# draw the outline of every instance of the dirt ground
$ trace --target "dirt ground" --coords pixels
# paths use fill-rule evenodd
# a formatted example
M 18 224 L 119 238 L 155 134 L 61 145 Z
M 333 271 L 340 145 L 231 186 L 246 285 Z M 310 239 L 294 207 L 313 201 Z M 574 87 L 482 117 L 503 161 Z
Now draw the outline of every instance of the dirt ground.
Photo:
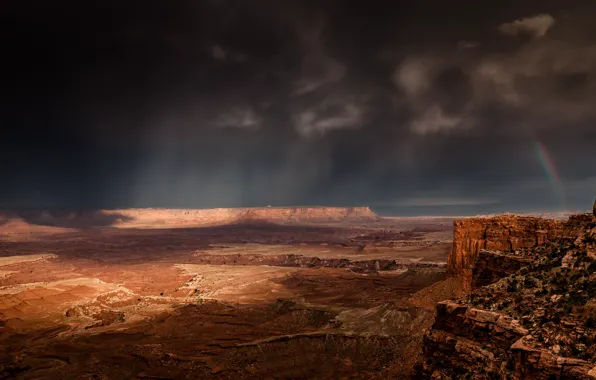
M 447 218 L 401 219 L 324 223 L 275 223 L 255 221 L 204 226 L 170 226 L 162 221 L 148 229 L 131 225 L 89 224 L 77 228 L 75 220 L 64 226 L 10 217 L 0 224 L 0 378 L 46 379 L 217 378 L 239 379 L 288 378 L 405 378 L 419 350 L 419 338 L 432 321 L 433 310 L 411 301 L 427 287 L 442 280 L 451 240 L 451 221 Z

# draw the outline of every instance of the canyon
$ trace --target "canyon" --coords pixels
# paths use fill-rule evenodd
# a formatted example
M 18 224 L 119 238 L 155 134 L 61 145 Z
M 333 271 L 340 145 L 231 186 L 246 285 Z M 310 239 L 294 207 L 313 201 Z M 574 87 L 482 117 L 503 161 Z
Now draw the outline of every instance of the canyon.
M 298 207 L 284 208 L 180 210 L 150 209 L 86 211 L 0 211 L 0 377 L 26 379 L 200 378 L 257 379 L 297 378 L 544 379 L 596 379 L 596 215 L 582 214 L 557 219 L 510 215 L 453 219 L 448 217 L 392 218 L 376 216 L 369 208 Z
M 86 211 L 0 211 L 0 378 L 36 379 L 203 378 L 255 379 L 290 378 L 407 378 L 417 361 L 421 361 L 423 332 L 431 326 L 435 310 L 427 306 L 452 293 L 444 289 L 435 300 L 429 286 L 444 283 L 453 222 L 450 218 L 381 218 L 367 208 L 268 208 L 256 209 L 171 210 L 153 209 Z

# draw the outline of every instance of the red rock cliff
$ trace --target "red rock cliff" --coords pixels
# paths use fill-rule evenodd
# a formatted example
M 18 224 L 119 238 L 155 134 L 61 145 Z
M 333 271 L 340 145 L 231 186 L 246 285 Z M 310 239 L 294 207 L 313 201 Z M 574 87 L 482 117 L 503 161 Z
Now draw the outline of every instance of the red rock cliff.
M 454 221 L 454 230 L 453 246 L 448 259 L 448 273 L 453 276 L 462 276 L 470 287 L 472 278 L 472 269 L 480 250 L 484 249 L 489 250 L 509 251 L 524 248 L 530 248 L 554 240 L 560 231 L 561 224 L 555 220 L 510 215 L 491 218 L 473 218 Z

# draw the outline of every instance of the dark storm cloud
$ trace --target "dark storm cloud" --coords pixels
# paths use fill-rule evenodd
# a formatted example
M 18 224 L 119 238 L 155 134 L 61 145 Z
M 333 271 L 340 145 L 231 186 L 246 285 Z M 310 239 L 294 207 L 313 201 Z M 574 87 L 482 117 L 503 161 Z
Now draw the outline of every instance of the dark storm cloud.
M 388 6 L 380 2 L 336 1 L 212 1 L 144 2 L 136 5 L 124 2 L 8 2 L 1 11 L 6 63 L 2 94 L 2 123 L 7 131 L 0 141 L 3 175 L 0 197 L 3 206 L 102 207 L 202 207 L 307 204 L 372 204 L 384 212 L 411 212 L 411 207 L 449 207 L 448 212 L 573 207 L 587 207 L 594 192 L 596 73 L 596 28 L 589 17 L 596 9 L 590 1 L 530 1 L 508 7 L 501 2 L 395 2 Z M 542 145 L 558 173 L 550 173 L 535 148 Z

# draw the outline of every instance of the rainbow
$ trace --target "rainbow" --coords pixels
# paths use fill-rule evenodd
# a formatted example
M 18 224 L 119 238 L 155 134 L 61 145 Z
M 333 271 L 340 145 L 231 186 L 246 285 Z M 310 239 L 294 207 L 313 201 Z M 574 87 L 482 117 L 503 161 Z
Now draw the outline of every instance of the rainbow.
M 565 209 L 566 198 L 563 183 L 557 169 L 554 161 L 545 146 L 539 140 L 533 140 L 533 147 L 536 157 L 553 189 L 554 194 L 562 203 L 563 209 Z

